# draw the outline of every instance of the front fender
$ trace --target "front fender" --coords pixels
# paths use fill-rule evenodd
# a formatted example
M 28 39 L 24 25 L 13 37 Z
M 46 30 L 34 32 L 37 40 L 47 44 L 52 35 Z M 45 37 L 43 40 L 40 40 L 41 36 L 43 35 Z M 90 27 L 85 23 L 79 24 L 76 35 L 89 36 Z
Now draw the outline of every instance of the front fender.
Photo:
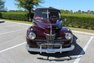
M 62 27 L 61 31 L 64 31 L 62 32 L 66 33 L 69 32 L 67 33 L 72 33 L 72 32 L 69 28 L 65 27 Z

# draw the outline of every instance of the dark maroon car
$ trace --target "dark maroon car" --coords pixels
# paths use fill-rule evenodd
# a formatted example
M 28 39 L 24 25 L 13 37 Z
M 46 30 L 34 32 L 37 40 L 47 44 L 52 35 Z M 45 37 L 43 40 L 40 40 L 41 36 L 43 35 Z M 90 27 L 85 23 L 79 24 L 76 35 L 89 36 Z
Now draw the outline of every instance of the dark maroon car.
M 42 52 L 49 53 L 53 53 L 60 52 L 60 53 L 68 51 L 72 51 L 75 47 L 73 44 L 73 34 L 70 29 L 67 28 L 62 26 L 63 22 L 61 19 L 60 12 L 60 10 L 52 8 L 38 8 L 37 10 L 36 8 L 33 19 L 33 24 L 27 31 L 27 36 L 26 38 L 27 42 L 27 46 L 26 46 L 28 51 L 31 52 L 37 52 L 44 53 Z

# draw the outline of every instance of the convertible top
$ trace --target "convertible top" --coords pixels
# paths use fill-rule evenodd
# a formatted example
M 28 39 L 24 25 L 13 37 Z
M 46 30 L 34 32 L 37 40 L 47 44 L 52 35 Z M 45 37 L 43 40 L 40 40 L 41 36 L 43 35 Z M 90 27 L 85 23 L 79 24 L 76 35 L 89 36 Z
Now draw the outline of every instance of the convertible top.
M 43 10 L 47 11 L 45 10 L 47 10 L 51 12 L 52 11 L 60 12 L 60 10 L 53 8 L 38 8 L 34 11 Z

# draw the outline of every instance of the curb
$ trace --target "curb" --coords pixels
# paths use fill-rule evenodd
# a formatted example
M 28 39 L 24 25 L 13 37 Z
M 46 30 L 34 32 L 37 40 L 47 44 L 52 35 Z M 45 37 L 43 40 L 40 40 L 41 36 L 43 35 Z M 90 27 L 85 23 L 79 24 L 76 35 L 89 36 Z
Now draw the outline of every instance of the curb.
M 79 31 L 72 30 L 73 32 L 78 33 L 90 35 L 93 35 L 94 37 L 94 33 L 91 33 Z M 25 25 L 32 26 L 32 24 L 27 24 L 23 23 L 13 22 L 14 23 Z M 9 20 L 5 20 L 5 21 L 10 22 Z
M 79 31 L 72 30 L 73 32 L 78 33 L 89 35 L 90 35 L 94 36 L 94 33 L 91 33 Z

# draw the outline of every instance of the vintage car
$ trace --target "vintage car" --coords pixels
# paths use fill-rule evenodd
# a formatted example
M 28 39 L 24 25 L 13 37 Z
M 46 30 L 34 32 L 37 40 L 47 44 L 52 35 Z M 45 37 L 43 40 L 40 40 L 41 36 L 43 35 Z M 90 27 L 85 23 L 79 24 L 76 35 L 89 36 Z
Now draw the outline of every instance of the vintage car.
M 27 44 L 26 46 L 28 51 L 32 53 L 36 52 L 43 53 L 54 53 L 61 52 L 59 53 L 70 51 L 72 51 L 75 47 L 73 43 L 73 36 L 74 36 L 71 30 L 67 28 L 62 26 L 63 22 L 61 19 L 60 12 L 60 10 L 52 8 L 37 8 L 35 11 L 33 19 L 33 23 L 31 27 L 27 30 L 27 37 L 26 35 Z

